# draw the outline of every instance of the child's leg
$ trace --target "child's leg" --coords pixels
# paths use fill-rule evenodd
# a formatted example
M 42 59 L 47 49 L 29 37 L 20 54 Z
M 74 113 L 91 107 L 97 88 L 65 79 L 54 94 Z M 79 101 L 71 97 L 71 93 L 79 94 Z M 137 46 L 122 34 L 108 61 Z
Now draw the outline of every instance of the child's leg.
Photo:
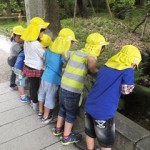
M 18 89 L 20 96 L 23 95 L 25 95 L 25 91 L 24 87 L 18 86 Z
M 64 134 L 63 136 L 66 137 L 68 137 L 71 133 L 73 125 L 73 123 L 68 123 L 70 122 L 65 121 Z
M 43 118 L 48 118 L 50 115 L 50 111 L 52 113 L 53 110 L 55 106 L 56 100 L 56 98 L 55 98 L 58 87 L 57 85 L 50 83 L 46 81 L 41 81 L 44 83 L 45 95 L 46 93 L 45 99 L 44 110 L 44 114 Z
M 86 138 L 87 150 L 94 150 L 95 140 L 96 139 L 89 137 L 87 134 Z
M 16 79 L 16 75 L 12 69 L 10 77 L 10 87 L 13 88 L 17 86 L 15 83 Z
M 93 119 L 88 113 L 85 113 L 85 128 L 86 138 L 87 150 L 94 150 L 95 144 L 95 140 L 96 136 L 95 131 Z
M 40 84 L 40 78 L 38 77 L 31 77 L 29 78 L 30 88 L 30 93 L 31 99 L 33 103 L 34 104 L 38 104 L 38 91 Z
M 62 128 L 64 124 L 64 117 L 62 117 L 58 115 L 57 121 L 56 128 L 61 129 L 62 129 Z
M 41 118 L 42 118 L 44 111 L 44 106 L 46 94 L 46 86 L 44 81 L 42 79 L 40 84 L 38 96 L 39 108 L 39 112 L 38 116 Z
M 39 101 L 39 112 L 42 113 L 44 112 L 44 102 L 43 101 Z

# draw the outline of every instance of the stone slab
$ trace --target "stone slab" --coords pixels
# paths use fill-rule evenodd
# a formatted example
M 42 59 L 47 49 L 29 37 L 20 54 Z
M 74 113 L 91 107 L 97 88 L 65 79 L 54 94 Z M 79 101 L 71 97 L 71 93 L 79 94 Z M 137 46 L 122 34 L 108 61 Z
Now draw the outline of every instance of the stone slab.
M 45 150 L 80 150 L 77 148 L 73 145 L 64 146 L 59 142 L 57 143 L 56 143 L 44 149 Z
M 19 108 L 9 110 L 2 113 L 0 113 L 0 127 L 9 123 L 11 123 L 18 120 L 26 117 L 35 113 L 28 105 L 24 105 L 20 107 L 17 107 Z
M 16 99 L 18 97 L 19 99 L 19 95 L 18 91 L 13 91 L 9 89 L 9 91 L 4 93 L 0 94 L 0 103 L 6 101 Z
M 19 98 L 13 98 L 13 100 L 7 101 L 7 100 L 3 102 L 0 103 L 0 113 L 13 109 L 14 109 L 21 106 L 26 105 L 26 103 L 22 103 Z
M 18 137 L 33 131 L 44 126 L 38 118 L 36 114 L 29 116 L 25 118 L 19 120 L 5 125 L 5 126 L 0 127 L 0 144 L 5 143 Z
M 138 142 L 136 146 L 136 150 L 150 150 L 150 136 L 149 136 L 145 138 L 144 138 Z
M 53 136 L 50 129 L 50 126 L 43 126 L 43 127 L 36 129 L 33 131 L 31 131 L 31 132 L 13 139 L 10 141 L 0 145 L 0 150 L 41 150 L 52 145 L 59 142 L 59 139 Z M 59 148 L 62 150 L 64 149 Z M 57 149 L 58 148 L 54 149 L 57 150 Z

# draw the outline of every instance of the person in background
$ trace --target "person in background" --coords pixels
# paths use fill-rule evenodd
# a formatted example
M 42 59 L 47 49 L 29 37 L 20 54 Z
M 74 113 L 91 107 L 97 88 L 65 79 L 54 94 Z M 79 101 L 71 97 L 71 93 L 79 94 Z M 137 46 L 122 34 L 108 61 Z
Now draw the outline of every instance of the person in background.
M 57 136 L 62 134 L 62 138 L 61 141 L 63 145 L 69 145 L 69 144 L 78 142 L 81 138 L 82 137 L 80 134 L 76 134 L 72 132 L 73 125 L 75 121 L 79 106 L 79 102 L 82 91 L 84 87 L 85 77 L 88 71 L 88 70 L 93 73 L 97 72 L 96 64 L 97 62 L 97 58 L 103 50 L 103 46 L 108 44 L 103 36 L 98 33 L 92 33 L 87 37 L 85 47 L 80 50 L 74 51 L 67 51 L 63 54 L 65 59 L 68 61 L 67 65 L 63 74 L 61 81 L 61 86 L 59 99 L 59 103 L 60 109 L 59 108 L 58 118 L 56 126 L 53 130 L 53 134 Z
M 43 71 L 43 62 L 42 57 L 43 59 L 44 50 L 40 42 L 44 32 L 50 23 L 44 22 L 44 20 L 38 17 L 34 17 L 36 18 L 31 19 L 30 23 L 21 37 L 24 41 L 24 47 L 25 61 L 24 59 L 25 65 L 23 71 L 28 78 L 29 79 L 30 87 L 31 107 L 32 105 L 33 110 L 37 111 L 38 109 L 38 91 L 40 84 L 41 78 Z
M 74 32 L 71 29 L 67 28 L 62 28 L 64 29 L 60 30 L 58 37 L 55 40 L 52 46 L 49 47 L 44 54 L 45 63 L 46 67 L 43 73 L 42 78 L 41 84 L 40 86 L 38 98 L 39 102 L 39 111 L 38 115 L 41 119 L 42 117 L 42 123 L 44 124 L 48 124 L 53 118 L 53 113 L 52 113 L 55 106 L 56 100 L 56 93 L 60 84 L 62 73 L 62 68 L 64 61 L 61 54 L 62 54 L 63 51 L 68 50 L 70 49 L 71 45 L 72 42 L 77 41 L 75 38 Z M 49 40 L 44 40 L 47 41 Z
M 86 138 L 87 148 L 89 150 L 94 150 L 94 140 L 96 137 L 101 147 L 100 150 L 111 150 L 115 140 L 115 128 L 114 117 L 118 106 L 119 100 L 121 94 L 130 94 L 132 91 L 134 87 L 134 70 L 139 64 L 141 60 L 141 56 L 140 52 L 137 47 L 136 47 L 132 45 L 126 45 L 121 48 L 120 52 L 119 52 L 108 60 L 105 64 L 99 71 L 94 85 L 88 95 L 85 105 L 85 133 L 87 134 Z
M 25 89 L 27 85 L 27 78 L 23 72 L 24 60 L 25 58 L 24 51 L 22 51 L 18 54 L 16 62 L 13 68 L 14 73 L 16 74 L 18 82 L 17 80 L 17 83 L 18 89 L 20 96 L 21 101 L 24 102 L 30 103 L 30 97 L 26 95 L 26 93 Z
M 9 67 L 14 67 L 15 61 L 16 63 L 17 56 L 20 52 L 21 51 L 23 50 L 23 40 L 20 38 L 23 33 L 25 29 L 21 26 L 15 26 L 13 29 L 13 35 L 11 39 L 12 43 L 11 44 L 10 51 L 10 55 L 7 60 L 9 65 L 11 66 Z M 16 76 L 13 70 L 11 71 L 10 82 L 10 88 L 14 90 L 18 89 L 17 88 L 16 81 Z

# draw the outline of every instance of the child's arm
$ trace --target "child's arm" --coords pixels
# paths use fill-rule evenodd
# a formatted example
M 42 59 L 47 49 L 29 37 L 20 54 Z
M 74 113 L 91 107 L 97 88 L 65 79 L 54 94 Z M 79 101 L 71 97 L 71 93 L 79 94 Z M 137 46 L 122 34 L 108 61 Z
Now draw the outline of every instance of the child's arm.
M 99 71 L 98 70 L 96 67 L 97 63 L 97 59 L 91 56 L 89 56 L 87 60 L 88 68 L 91 73 L 95 73 Z
M 129 94 L 133 91 L 134 87 L 134 85 L 132 85 L 122 84 L 121 87 L 121 94 L 125 95 Z

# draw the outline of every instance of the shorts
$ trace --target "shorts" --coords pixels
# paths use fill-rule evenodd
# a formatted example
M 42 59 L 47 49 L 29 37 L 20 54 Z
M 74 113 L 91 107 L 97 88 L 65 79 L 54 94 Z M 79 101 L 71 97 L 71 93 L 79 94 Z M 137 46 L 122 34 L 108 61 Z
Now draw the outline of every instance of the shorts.
M 89 137 L 93 138 L 97 138 L 98 142 L 99 142 L 100 146 L 107 148 L 111 148 L 113 146 L 115 139 L 115 125 L 114 120 L 113 118 L 106 120 L 96 120 L 91 116 L 87 113 L 85 113 L 85 132 Z
M 22 70 L 15 68 L 11 69 L 13 70 L 17 77 L 17 86 L 22 87 L 26 87 L 28 83 L 28 80 L 24 73 L 23 74 Z
M 57 92 L 59 86 L 55 84 L 53 84 L 43 80 L 41 80 L 40 89 L 39 87 L 38 101 L 40 102 L 44 102 L 44 106 L 49 109 L 54 109 L 56 101 L 56 97 L 54 96 L 56 96 L 56 92 Z
M 59 105 L 60 107 L 58 115 L 62 117 L 64 117 L 66 122 L 71 123 L 73 124 L 76 118 L 76 116 L 79 108 L 78 104 L 79 106 L 80 95 L 82 95 L 77 93 L 71 92 L 61 88 L 60 90 L 59 97 Z

